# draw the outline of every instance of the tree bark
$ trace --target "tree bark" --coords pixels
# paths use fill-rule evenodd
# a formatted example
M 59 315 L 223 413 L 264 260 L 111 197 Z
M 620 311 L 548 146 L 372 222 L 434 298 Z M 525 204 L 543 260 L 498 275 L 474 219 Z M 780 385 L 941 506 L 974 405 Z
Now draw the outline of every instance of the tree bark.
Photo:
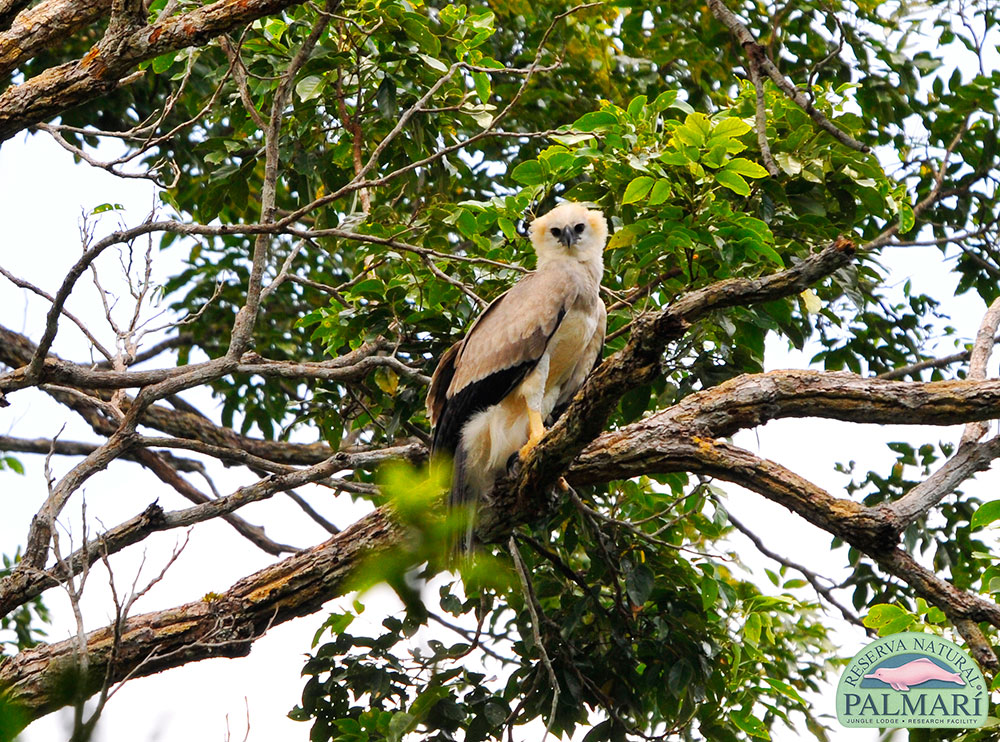
M 218 1 L 137 29 L 126 24 L 109 28 L 109 33 L 81 59 L 50 68 L 19 85 L 12 86 L 0 95 L 0 143 L 36 123 L 49 120 L 64 111 L 117 88 L 125 76 L 141 62 L 191 46 L 202 46 L 213 38 L 290 6 L 298 4 L 298 0 L 218 0 Z

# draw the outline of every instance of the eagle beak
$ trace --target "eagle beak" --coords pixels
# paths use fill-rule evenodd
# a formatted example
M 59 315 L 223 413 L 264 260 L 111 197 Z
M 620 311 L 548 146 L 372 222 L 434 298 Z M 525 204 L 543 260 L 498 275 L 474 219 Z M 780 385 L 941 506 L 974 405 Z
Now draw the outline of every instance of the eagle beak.
M 571 226 L 567 225 L 562 229 L 559 241 L 567 247 L 571 247 L 579 240 L 579 235 L 573 230 Z

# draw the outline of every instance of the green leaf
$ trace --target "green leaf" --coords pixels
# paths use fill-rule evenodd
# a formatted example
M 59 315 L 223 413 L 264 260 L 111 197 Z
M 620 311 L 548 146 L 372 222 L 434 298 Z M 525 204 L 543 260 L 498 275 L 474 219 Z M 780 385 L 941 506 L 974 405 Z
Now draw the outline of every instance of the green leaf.
M 456 222 L 460 232 L 466 237 L 471 239 L 479 233 L 477 222 L 475 217 L 468 211 L 463 209 L 459 213 Z
M 0 458 L 0 470 L 7 468 L 18 474 L 23 475 L 25 474 L 24 466 L 20 460 L 12 456 L 4 456 Z
M 643 95 L 638 95 L 629 102 L 626 111 L 630 118 L 637 121 L 642 115 L 647 103 L 647 96 Z
M 780 267 L 784 267 L 784 262 L 778 252 L 772 247 L 765 242 L 758 240 L 752 240 L 745 243 L 750 249 L 766 258 L 771 262 Z
M 626 188 L 622 200 L 623 204 L 634 203 L 644 198 L 650 191 L 654 184 L 654 179 L 647 176 L 641 176 L 632 180 Z
M 637 606 L 642 606 L 648 599 L 656 582 L 653 574 L 649 568 L 641 564 L 631 570 L 626 576 L 626 590 L 629 597 L 633 604 Z
M 1000 500 L 993 500 L 985 503 L 980 506 L 971 517 L 970 524 L 972 528 L 982 528 L 1000 519 Z
M 746 643 L 756 646 L 760 642 L 761 626 L 761 621 L 760 616 L 756 613 L 751 613 L 746 619 L 743 630 L 743 637 Z
M 491 94 L 491 82 L 489 76 L 483 72 L 475 71 L 471 73 L 478 96 L 482 103 L 489 103 Z
M 729 170 L 724 169 L 716 172 L 715 177 L 717 182 L 741 196 L 747 196 L 750 192 L 749 186 L 742 176 Z
M 376 92 L 376 103 L 380 113 L 384 119 L 394 119 L 398 113 L 397 102 L 397 85 L 391 76 L 385 75 Z
M 402 22 L 403 29 L 410 38 L 417 43 L 420 52 L 435 57 L 441 53 L 441 41 L 429 30 L 426 18 L 415 13 L 405 13 Z
M 512 240 L 517 237 L 517 233 L 516 228 L 513 222 L 506 218 L 502 217 L 498 219 L 498 224 L 506 238 Z
M 712 137 L 723 137 L 732 138 L 741 136 L 751 130 L 752 126 L 739 118 L 735 117 L 731 117 L 721 120 L 712 130 Z
M 665 179 L 658 179 L 653 186 L 649 196 L 648 205 L 653 206 L 663 203 L 671 194 L 671 186 L 669 181 Z
M 432 56 L 422 53 L 418 53 L 418 55 L 428 66 L 437 71 L 445 73 L 448 72 L 449 68 L 444 62 Z
M 677 99 L 678 93 L 676 90 L 669 90 L 658 95 L 654 101 L 650 104 L 650 108 L 657 112 L 661 112 L 674 104 Z
M 803 161 L 788 153 L 782 152 L 774 153 L 774 158 L 777 163 L 786 174 L 793 176 L 797 175 L 802 171 L 803 165 Z
M 872 607 L 863 620 L 865 626 L 871 628 L 879 629 L 905 618 L 910 617 L 908 613 L 898 606 L 894 604 L 879 604 Z
M 736 173 L 742 176 L 752 178 L 761 178 L 768 175 L 767 170 L 760 165 L 745 158 L 734 158 L 725 164 L 725 170 Z
M 323 88 L 323 78 L 315 75 L 311 75 L 302 79 L 296 84 L 295 91 L 299 98 L 304 102 L 319 97 Z
M 519 164 L 511 171 L 510 176 L 514 181 L 523 185 L 535 185 L 543 182 L 544 178 L 541 164 L 535 160 L 529 160 Z
M 752 707 L 744 707 L 743 709 L 733 712 L 731 718 L 738 728 L 754 737 L 765 739 L 770 739 L 767 729 L 763 722 L 752 715 Z
M 151 63 L 151 66 L 155 74 L 161 74 L 170 68 L 174 63 L 174 62 L 178 52 L 170 52 L 170 53 L 159 56 L 153 59 Z
M 909 614 L 904 614 L 890 621 L 879 628 L 878 632 L 880 636 L 888 636 L 893 634 L 905 632 L 910 629 L 917 620 L 915 617 Z
M 571 129 L 580 132 L 590 132 L 618 125 L 618 119 L 614 114 L 608 111 L 597 111 L 585 114 L 572 124 Z
M 905 234 L 912 230 L 915 224 L 915 217 L 913 209 L 909 202 L 903 200 L 899 205 L 900 234 Z
M 404 736 L 416 727 L 419 720 L 415 715 L 400 711 L 393 713 L 386 732 L 386 737 L 387 742 L 400 742 Z
M 124 210 L 124 206 L 122 204 L 114 203 L 104 203 L 95 207 L 90 211 L 91 215 L 95 215 L 111 211 L 120 211 Z

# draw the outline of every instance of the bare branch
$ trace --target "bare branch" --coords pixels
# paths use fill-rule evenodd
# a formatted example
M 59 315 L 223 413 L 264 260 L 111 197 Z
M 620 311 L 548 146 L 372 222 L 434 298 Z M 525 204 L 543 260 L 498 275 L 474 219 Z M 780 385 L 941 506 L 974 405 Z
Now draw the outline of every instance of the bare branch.
M 780 171 L 772 156 L 768 142 L 766 129 L 767 125 L 764 86 L 761 78 L 759 58 L 754 55 L 748 55 L 748 64 L 751 80 L 755 90 L 755 128 L 762 161 L 769 174 L 773 177 L 778 177 Z
M 820 576 L 806 567 L 773 551 L 764 544 L 763 540 L 729 512 L 728 519 L 732 525 L 751 541 L 760 553 L 782 565 L 798 572 L 803 575 L 819 596 L 839 611 L 845 620 L 865 630 L 869 635 L 873 636 L 877 633 L 872 629 L 866 628 L 856 614 L 837 600 L 831 585 L 824 585 L 821 581 Z
M 163 611 L 128 618 L 121 628 L 122 643 L 112 663 L 112 626 L 86 635 L 90 671 L 82 681 L 88 694 L 97 693 L 107 676 L 112 683 L 128 677 L 142 677 L 204 658 L 245 656 L 254 642 L 271 626 L 317 611 L 325 602 L 350 588 L 349 579 L 362 560 L 374 557 L 402 536 L 402 529 L 379 510 L 323 544 L 299 553 L 243 579 L 222 594 Z M 76 641 L 72 639 L 23 651 L 0 666 L 0 686 L 7 688 L 12 698 L 32 720 L 61 707 L 62 699 L 52 690 L 59 687 L 56 681 L 72 664 L 72 653 Z
M 114 355 L 100 343 L 89 330 L 84 323 L 62 306 L 61 313 L 73 322 L 87 338 L 98 352 L 110 361 Z M 52 303 L 56 301 L 50 294 L 28 282 L 15 276 L 0 266 L 0 273 L 12 283 L 20 288 L 30 291 Z
M 971 380 L 980 380 L 986 378 L 986 367 L 993 349 L 994 341 L 1000 321 L 1000 298 L 994 300 L 983 318 L 972 348 L 967 378 Z M 960 446 L 979 440 L 988 432 L 989 426 L 983 421 L 977 421 L 966 424 L 960 442 Z
M 560 694 L 559 683 L 540 632 L 540 624 L 539 617 L 540 607 L 536 605 L 537 600 L 515 539 L 513 535 L 508 540 L 508 549 L 513 558 L 516 570 L 520 580 L 525 602 L 531 616 L 533 634 L 536 646 L 552 687 L 552 700 L 547 724 L 542 738 L 542 742 L 546 740 L 556 719 L 556 713 Z

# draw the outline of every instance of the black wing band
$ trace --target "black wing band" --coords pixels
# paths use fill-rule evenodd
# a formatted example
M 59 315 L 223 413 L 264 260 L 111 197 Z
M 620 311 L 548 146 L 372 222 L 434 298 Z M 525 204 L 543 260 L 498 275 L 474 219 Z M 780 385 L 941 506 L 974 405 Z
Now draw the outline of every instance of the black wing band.
M 498 403 L 514 390 L 517 386 L 537 365 L 538 358 L 497 372 L 467 385 L 447 401 L 435 428 L 432 443 L 432 455 L 443 452 L 454 455 L 459 443 L 462 429 L 467 421 L 476 413 Z M 546 340 L 546 345 L 558 329 L 565 315 L 565 309 L 560 309 L 556 324 Z

